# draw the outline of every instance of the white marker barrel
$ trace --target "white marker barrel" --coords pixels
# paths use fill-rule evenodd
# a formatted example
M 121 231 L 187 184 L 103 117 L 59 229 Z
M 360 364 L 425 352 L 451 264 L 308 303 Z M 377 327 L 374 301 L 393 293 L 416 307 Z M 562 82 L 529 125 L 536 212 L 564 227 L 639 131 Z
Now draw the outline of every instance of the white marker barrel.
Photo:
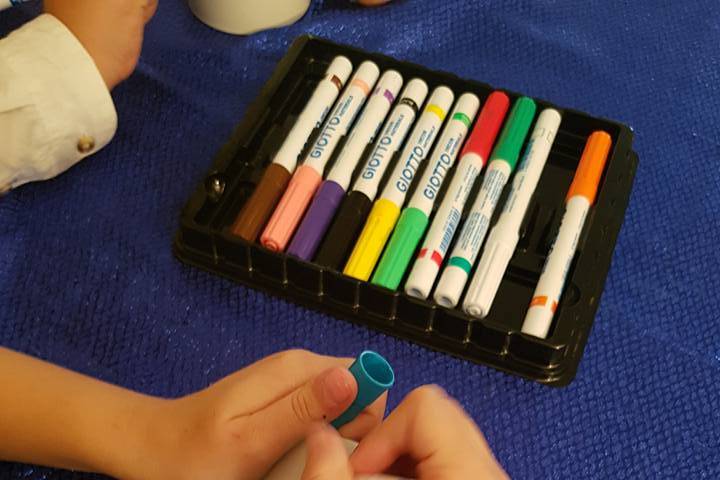
M 481 102 L 475 95 L 466 93 L 460 97 L 452 113 L 451 119 L 435 149 L 429 165 L 408 206 L 421 210 L 425 215 L 429 216 L 445 178 L 454 163 Z M 426 236 L 418 258 L 414 264 L 405 286 L 406 293 L 417 298 L 427 298 L 437 275 L 440 265 L 434 253 L 443 240 L 443 232 L 441 228 L 449 218 L 448 205 L 457 194 L 457 181 L 454 179 L 445 195 L 444 199 Z M 459 214 L 455 222 L 459 221 Z
M 568 200 L 558 235 L 548 257 L 536 288 L 522 327 L 522 332 L 542 338 L 546 337 L 552 322 L 552 318 L 558 305 L 560 295 L 563 289 L 568 271 L 576 250 L 578 241 L 590 206 L 589 199 L 581 195 L 576 195 Z
M 440 207 L 437 212 L 410 275 L 404 288 L 407 294 L 416 298 L 426 299 L 429 295 L 461 219 L 462 211 L 474 184 L 484 165 L 483 159 L 474 152 L 469 152 L 462 157 Z
M 342 136 L 346 134 L 375 84 L 379 75 L 379 69 L 375 63 L 368 61 L 362 63 L 353 76 L 322 129 L 305 159 L 304 165 L 311 167 L 322 177 L 325 166 Z
M 481 259 L 465 296 L 463 307 L 466 312 L 474 317 L 483 318 L 488 314 L 502 279 L 519 240 L 519 229 L 548 157 L 561 121 L 561 115 L 554 109 L 546 109 L 539 116 L 529 142 L 514 178 L 509 195 L 499 219 L 489 234 Z
M 423 104 L 428 92 L 427 84 L 423 80 L 415 78 L 408 83 L 401 94 L 399 103 L 395 106 L 379 137 L 353 186 L 353 190 L 361 192 L 372 201 L 375 197 L 382 178 L 394 154 L 401 146 L 417 115 L 419 107 Z
M 328 68 L 323 79 L 319 82 L 310 99 L 296 121 L 281 147 L 273 159 L 273 163 L 281 165 L 291 173 L 295 170 L 299 156 L 313 129 L 320 127 L 347 80 L 353 68 L 351 63 L 345 56 L 338 56 L 332 62 Z
M 476 95 L 469 93 L 465 93 L 458 100 L 451 113 L 450 120 L 436 144 L 428 165 L 408 205 L 409 208 L 415 208 L 421 211 L 428 217 L 431 213 L 433 206 L 439 195 L 440 190 L 445 179 L 453 165 L 479 107 L 480 101 Z
M 390 201 L 398 207 L 402 207 L 415 175 L 418 169 L 429 153 L 454 99 L 454 94 L 450 89 L 444 86 L 440 86 L 434 90 L 399 159 L 398 163 L 392 173 L 380 197 Z
M 351 132 L 343 149 L 333 167 L 328 175 L 327 180 L 337 183 L 343 190 L 347 190 L 354 170 L 368 144 L 373 142 L 375 137 L 390 109 L 403 83 L 403 78 L 399 73 L 393 70 L 388 70 L 381 77 L 373 94 L 368 101 L 360 117 Z
M 433 297 L 437 303 L 448 308 L 454 307 L 458 304 L 473 265 L 477 258 L 490 223 L 494 210 L 511 173 L 512 169 L 505 160 L 494 160 L 489 164 L 477 198 L 465 221 L 458 240 L 453 250 L 448 265 L 445 267 Z

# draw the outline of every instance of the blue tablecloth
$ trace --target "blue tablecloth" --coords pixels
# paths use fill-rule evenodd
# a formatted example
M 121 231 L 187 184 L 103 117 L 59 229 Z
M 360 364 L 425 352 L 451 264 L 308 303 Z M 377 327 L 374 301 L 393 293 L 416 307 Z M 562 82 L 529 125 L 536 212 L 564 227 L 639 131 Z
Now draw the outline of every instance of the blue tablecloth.
M 502 464 L 514 478 L 720 478 L 720 213 L 720 8 L 716 0 L 685 2 L 634 1 L 400 0 L 384 8 L 360 9 L 343 0 L 316 1 L 307 15 L 292 27 L 241 38 L 215 32 L 195 20 L 182 1 L 163 1 L 149 28 L 137 73 L 113 92 L 121 122 L 116 137 L 106 149 L 52 181 L 28 185 L 0 200 L 0 343 L 108 381 L 152 394 L 172 396 L 192 392 L 269 353 L 298 346 L 329 354 L 352 355 L 367 347 L 384 353 L 397 369 L 397 385 L 389 399 L 392 406 L 417 385 L 436 381 L 459 399 L 480 425 Z M 179 263 L 170 252 L 180 210 L 222 144 L 296 36 L 307 32 L 452 72 L 627 123 L 634 128 L 640 161 L 633 193 L 593 331 L 575 382 L 565 390 L 548 388 L 360 328 L 240 286 Z M 15 464 L 0 464 L 0 477 L 79 478 L 83 476 Z M 26 9 L 0 15 L 0 33 L 6 33 L 32 16 Z

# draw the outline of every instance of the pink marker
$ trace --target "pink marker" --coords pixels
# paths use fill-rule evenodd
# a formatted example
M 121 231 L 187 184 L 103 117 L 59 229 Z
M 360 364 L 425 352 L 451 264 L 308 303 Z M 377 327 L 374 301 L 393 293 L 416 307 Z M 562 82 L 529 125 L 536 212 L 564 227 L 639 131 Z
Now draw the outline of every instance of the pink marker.
M 366 61 L 359 67 L 327 120 L 305 159 L 303 165 L 296 170 L 285 192 L 260 238 L 261 244 L 269 250 L 284 251 L 319 185 L 325 168 L 340 140 L 348 131 L 378 78 L 379 70 L 375 63 Z
M 401 75 L 392 69 L 382 75 L 374 92 L 368 101 L 361 116 L 352 131 L 340 155 L 318 190 L 288 248 L 288 253 L 304 260 L 310 260 L 314 255 L 350 183 L 353 172 L 365 149 L 374 139 L 390 109 L 403 82 Z

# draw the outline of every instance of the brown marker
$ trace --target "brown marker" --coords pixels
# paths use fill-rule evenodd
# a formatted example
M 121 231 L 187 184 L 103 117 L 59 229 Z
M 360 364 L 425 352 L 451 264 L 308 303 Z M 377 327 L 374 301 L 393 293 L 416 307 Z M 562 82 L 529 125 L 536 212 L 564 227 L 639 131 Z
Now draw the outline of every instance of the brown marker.
M 233 234 L 250 242 L 254 242 L 271 214 L 287 186 L 290 178 L 296 167 L 298 158 L 313 129 L 321 124 L 330 110 L 352 70 L 352 64 L 346 57 L 338 56 L 332 61 L 324 77 L 317 86 L 312 96 L 300 115 L 251 196 L 242 208 L 230 230 Z

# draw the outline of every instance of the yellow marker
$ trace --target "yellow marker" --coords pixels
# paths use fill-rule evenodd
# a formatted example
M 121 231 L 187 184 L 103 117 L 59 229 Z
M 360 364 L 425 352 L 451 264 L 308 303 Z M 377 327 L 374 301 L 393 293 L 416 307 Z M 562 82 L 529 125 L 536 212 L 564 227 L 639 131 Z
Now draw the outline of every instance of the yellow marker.
M 389 178 L 381 196 L 374 205 L 344 269 L 344 274 L 365 281 L 369 279 L 388 239 L 396 223 L 413 179 L 418 169 L 427 156 L 442 125 L 444 118 L 454 99 L 454 93 L 444 85 L 434 90 L 423 113 L 413 131 L 409 141 L 406 145 L 394 170 Z
M 381 199 L 374 203 L 371 212 L 345 268 L 344 274 L 366 281 L 370 276 L 387 239 L 395 226 L 400 213 L 400 208 L 390 200 Z

